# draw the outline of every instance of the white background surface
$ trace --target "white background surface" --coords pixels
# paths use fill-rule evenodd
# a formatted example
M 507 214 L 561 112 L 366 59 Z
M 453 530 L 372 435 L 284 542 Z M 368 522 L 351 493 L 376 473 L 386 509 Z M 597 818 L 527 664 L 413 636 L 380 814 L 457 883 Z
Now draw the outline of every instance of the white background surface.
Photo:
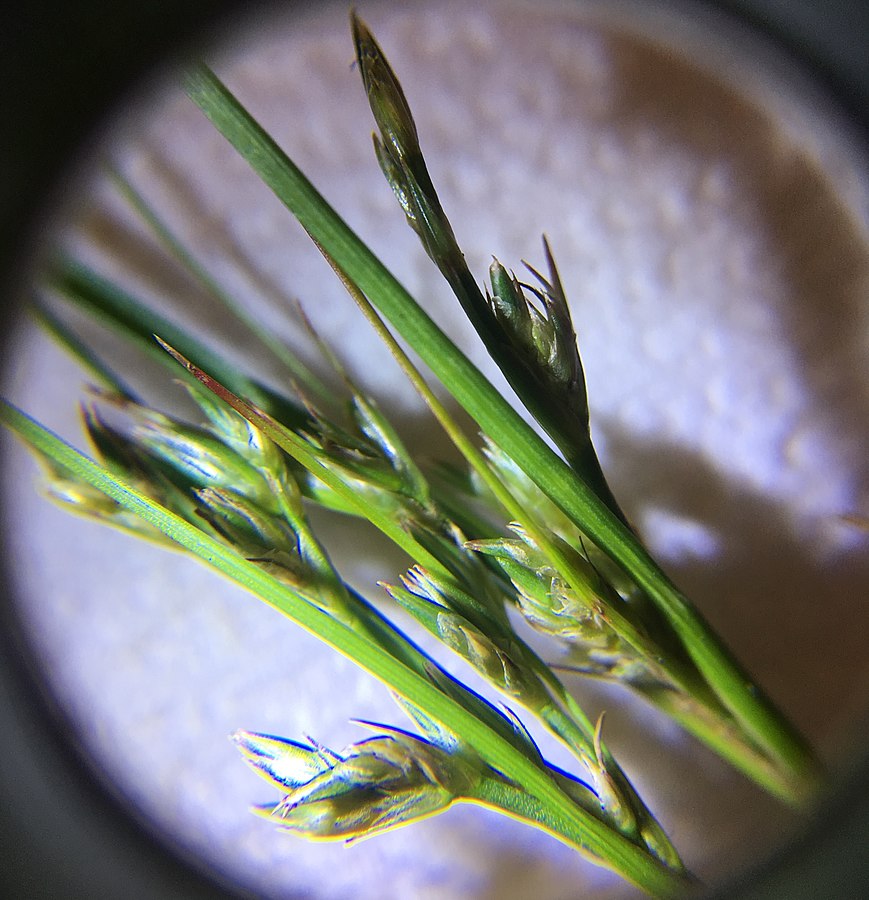
M 869 511 L 866 464 L 866 188 L 825 107 L 801 86 L 784 89 L 753 50 L 742 56 L 733 36 L 707 27 L 705 46 L 667 20 L 663 27 L 627 11 L 615 25 L 559 7 L 437 4 L 361 7 L 403 81 L 437 187 L 473 270 L 483 275 L 493 253 L 508 266 L 541 265 L 540 233 L 547 232 L 573 306 L 590 393 L 594 433 L 615 491 L 649 543 L 762 684 L 834 762 L 858 735 L 867 700 L 865 535 L 840 517 Z M 364 735 L 348 722 L 355 717 L 402 724 L 382 687 L 253 600 L 190 561 L 64 514 L 35 496 L 34 465 L 12 446 L 4 463 L 4 518 L 24 615 L 51 685 L 76 722 L 94 763 L 143 814 L 216 867 L 268 896 L 442 898 L 632 896 L 631 890 L 547 837 L 472 807 L 351 847 L 306 844 L 283 835 L 247 813 L 248 804 L 270 799 L 269 788 L 248 772 L 225 736 L 238 727 L 296 737 L 308 733 L 336 749 Z M 393 410 L 409 443 L 430 452 L 441 440 L 295 223 L 177 90 L 131 114 L 109 154 L 189 240 L 210 270 L 314 360 L 286 313 L 262 297 L 263 287 L 300 300 L 355 375 Z M 371 119 L 359 84 L 344 7 L 330 7 L 320 18 L 270 21 L 226 54 L 209 57 L 231 88 L 410 289 L 481 365 L 486 362 L 378 172 L 370 146 Z M 606 707 L 609 742 L 694 869 L 714 878 L 776 843 L 796 821 L 657 716 L 618 691 L 576 684 L 590 715 Z M 220 341 L 233 341 L 232 329 L 188 280 L 149 243 L 133 216 L 96 177 L 88 182 L 74 246 L 105 269 Z M 80 445 L 76 415 L 84 376 L 45 339 L 23 325 L 17 354 L 7 367 L 4 394 Z M 400 563 L 354 537 L 347 522 L 328 520 L 335 558 L 362 583 L 394 576 Z

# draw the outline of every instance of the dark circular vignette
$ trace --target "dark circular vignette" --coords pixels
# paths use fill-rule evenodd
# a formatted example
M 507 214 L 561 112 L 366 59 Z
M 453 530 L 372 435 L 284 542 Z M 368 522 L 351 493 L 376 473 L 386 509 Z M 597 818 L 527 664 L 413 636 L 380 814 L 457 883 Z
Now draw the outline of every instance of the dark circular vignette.
M 0 15 L 0 119 L 4 124 L 0 155 L 0 333 L 6 341 L 46 214 L 60 196 L 64 178 L 80 159 L 105 119 L 160 61 L 170 60 L 193 41 L 211 35 L 234 13 L 249 12 L 252 4 L 231 0 L 154 0 L 108 4 L 101 0 L 32 0 Z M 238 895 L 130 817 L 78 750 L 73 728 L 45 690 L 15 614 L 6 574 L 13 561 L 0 560 L 0 894 L 30 900 L 61 897 L 102 898 L 226 898 Z M 838 100 L 858 135 L 867 139 L 869 120 L 869 0 L 693 0 L 748 26 L 789 54 Z M 853 898 L 869 895 L 869 754 L 840 781 L 802 836 L 772 861 L 715 896 L 755 900 L 799 900 L 803 898 Z

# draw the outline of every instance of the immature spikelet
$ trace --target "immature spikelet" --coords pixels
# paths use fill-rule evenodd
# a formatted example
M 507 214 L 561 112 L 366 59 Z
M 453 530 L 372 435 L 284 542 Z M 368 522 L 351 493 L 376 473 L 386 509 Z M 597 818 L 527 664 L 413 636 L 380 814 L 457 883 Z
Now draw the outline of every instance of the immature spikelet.
M 539 630 L 569 640 L 606 641 L 600 601 L 593 588 L 597 576 L 585 559 L 564 544 L 559 545 L 563 554 L 570 552 L 573 568 L 581 568 L 591 586 L 584 594 L 578 593 L 565 579 L 522 527 L 514 523 L 511 528 L 518 538 L 501 538 L 468 542 L 467 546 L 496 560 L 516 587 L 520 608 L 530 624 Z
M 428 254 L 444 273 L 454 277 L 465 268 L 452 228 L 443 211 L 423 159 L 416 126 L 403 90 L 395 74 L 367 26 L 354 15 L 352 21 L 357 58 L 365 89 L 380 135 L 374 137 L 375 152 L 381 168 L 408 220 Z
M 433 575 L 416 566 L 401 578 L 403 587 L 387 586 L 387 590 L 394 599 L 449 648 L 463 658 L 501 692 L 523 704 L 527 709 L 537 709 L 549 702 L 551 698 L 532 657 L 527 652 L 516 636 L 505 616 L 494 617 L 491 610 L 449 580 Z
M 579 355 L 570 311 L 548 242 L 544 239 L 543 243 L 549 274 L 548 280 L 528 265 L 528 270 L 539 283 L 540 287 L 524 284 L 511 274 L 495 259 L 489 269 L 492 292 L 488 299 L 505 339 L 511 346 L 516 362 L 525 369 L 554 403 L 562 406 L 564 416 L 575 420 L 578 434 L 588 430 L 588 408 L 583 370 Z M 529 294 L 537 299 L 539 307 L 529 300 Z
M 457 801 L 469 796 L 483 769 L 479 759 L 464 751 L 449 752 L 423 739 L 383 725 L 368 725 L 383 733 L 351 745 L 338 754 L 312 742 L 304 744 L 264 735 L 241 731 L 232 736 L 248 764 L 285 794 L 279 803 L 260 806 L 255 810 L 288 831 L 315 840 L 353 840 L 370 836 L 442 812 Z
M 495 616 L 503 618 L 506 583 L 498 581 L 477 556 L 465 547 L 466 538 L 462 531 L 442 509 L 433 495 L 427 478 L 412 457 L 395 429 L 373 400 L 351 385 L 350 405 L 351 420 L 348 426 L 339 425 L 313 409 L 311 426 L 304 435 L 316 457 L 351 486 L 356 497 L 387 515 L 440 563 L 458 582 L 492 609 Z M 330 506 L 329 498 L 320 489 L 312 496 Z
M 355 493 L 367 504 L 371 504 L 400 521 L 410 518 L 422 517 L 431 513 L 431 501 L 427 481 L 404 446 L 397 433 L 372 399 L 351 387 L 352 392 L 349 404 L 350 422 L 344 426 L 311 407 L 311 423 L 302 435 L 318 459 L 352 485 Z
M 124 415 L 125 428 L 109 425 L 93 405 L 83 409 L 84 425 L 98 456 L 119 476 L 142 493 L 221 540 L 322 609 L 344 622 L 357 624 L 356 606 L 307 522 L 300 491 L 286 457 L 262 431 L 198 384 L 185 385 L 207 419 L 205 425 L 193 425 L 117 395 L 97 394 L 103 403 Z M 81 513 L 170 544 L 164 536 L 124 510 L 121 505 L 56 467 L 47 467 L 50 496 Z
M 94 449 L 96 458 L 114 475 L 123 479 L 130 487 L 156 500 L 169 509 L 185 517 L 193 514 L 194 505 L 189 496 L 156 467 L 136 441 L 105 423 L 94 405 L 83 405 L 81 411 L 84 428 Z M 174 546 L 173 542 L 143 519 L 134 514 L 75 474 L 35 450 L 43 468 L 45 492 L 50 499 L 76 514 L 102 522 L 164 545 Z M 104 395 L 109 402 L 127 402 L 113 395 Z
M 579 563 L 586 568 L 593 579 L 604 582 L 623 599 L 635 605 L 642 603 L 641 593 L 632 579 L 591 541 L 587 538 L 553 501 L 542 492 L 531 478 L 500 448 L 489 440 L 484 440 L 483 451 L 490 465 L 530 520 L 538 523 L 550 533 L 566 544 L 585 561 Z M 471 483 L 473 491 L 491 502 L 485 487 L 478 478 L 471 477 Z
M 41 464 L 43 472 L 43 490 L 48 498 L 67 510 L 87 518 L 107 524 L 153 542 L 167 546 L 173 546 L 173 542 L 160 531 L 139 516 L 128 511 L 103 493 L 61 467 L 39 452 L 34 450 L 34 454 Z
M 623 640 L 609 622 L 602 596 L 592 589 L 583 594 L 567 581 L 521 527 L 514 524 L 511 528 L 518 537 L 468 542 L 469 547 L 497 560 L 517 590 L 518 606 L 526 619 L 535 629 L 559 639 L 567 645 L 569 664 L 593 674 L 620 676 L 634 675 L 645 666 L 632 647 Z M 571 566 L 584 570 L 592 587 L 597 583 L 603 593 L 605 587 L 590 562 L 563 543 L 560 551 L 571 554 Z

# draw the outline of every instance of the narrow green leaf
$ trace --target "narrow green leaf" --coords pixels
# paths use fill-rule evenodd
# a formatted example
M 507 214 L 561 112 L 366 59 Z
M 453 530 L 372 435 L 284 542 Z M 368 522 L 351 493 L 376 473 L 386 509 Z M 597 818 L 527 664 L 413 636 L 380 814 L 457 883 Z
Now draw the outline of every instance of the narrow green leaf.
M 330 392 L 323 382 L 268 328 L 242 304 L 220 285 L 197 259 L 179 236 L 175 233 L 141 193 L 118 170 L 110 170 L 109 175 L 121 194 L 137 212 L 165 247 L 202 286 L 215 299 L 278 361 L 282 364 L 290 375 L 308 390 L 320 397 L 328 397 Z
M 58 257 L 49 268 L 46 279 L 48 286 L 86 313 L 117 332 L 162 365 L 169 365 L 177 374 L 177 369 L 154 342 L 153 335 L 159 333 L 188 357 L 207 369 L 235 391 L 250 397 L 284 421 L 300 423 L 306 420 L 306 414 L 290 400 L 242 373 L 233 365 L 185 329 L 147 307 L 128 291 L 81 263 L 65 257 Z
M 61 346 L 86 369 L 95 382 L 122 397 L 132 400 L 136 399 L 135 394 L 122 378 L 115 372 L 88 346 L 51 310 L 44 304 L 36 299 L 31 308 L 34 316 L 42 328 Z

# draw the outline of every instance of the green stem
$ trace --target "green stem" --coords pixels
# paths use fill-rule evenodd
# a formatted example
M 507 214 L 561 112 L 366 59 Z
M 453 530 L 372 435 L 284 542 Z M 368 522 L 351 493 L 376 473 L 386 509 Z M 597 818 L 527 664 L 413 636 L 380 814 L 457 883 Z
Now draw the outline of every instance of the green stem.
M 482 778 L 476 787 L 475 794 L 466 800 L 498 811 L 524 823 L 529 824 L 546 832 L 572 847 L 581 846 L 585 839 L 583 835 L 574 831 L 570 823 L 560 821 L 550 808 L 543 806 L 533 794 L 497 778 Z M 676 874 L 661 863 L 657 864 L 643 888 L 655 897 L 683 897 L 698 890 L 702 885 L 688 873 Z M 623 838 L 617 856 L 608 859 L 598 858 L 597 863 L 618 872 L 638 853 L 637 845 Z M 593 854 L 594 850 L 587 844 L 583 847 L 587 853 Z
M 699 703 L 695 709 L 691 698 L 687 698 L 667 687 L 656 689 L 643 689 L 641 695 L 729 763 L 771 794 L 788 805 L 799 807 L 805 798 L 795 794 L 793 782 L 761 752 L 755 747 L 747 743 L 745 738 L 732 723 L 724 722 Z
M 505 510 L 515 519 L 521 519 L 530 536 L 546 552 L 551 549 L 550 559 L 562 557 L 544 530 L 528 519 L 528 515 L 436 396 L 365 296 L 347 277 L 334 260 L 323 251 L 326 258 L 352 298 L 388 349 L 404 373 L 470 466 L 476 471 Z M 557 700 L 540 710 L 529 710 L 540 718 L 544 725 L 574 753 L 592 773 L 598 771 L 595 742 L 595 730 L 585 713 L 573 699 L 556 675 L 518 635 L 512 633 L 511 638 L 531 670 L 541 676 Z M 637 836 L 637 812 L 645 823 L 654 823 L 656 847 L 677 865 L 682 866 L 677 852 L 642 800 L 610 751 L 602 742 L 597 742 L 603 755 L 604 777 L 612 777 L 616 790 L 613 796 L 609 781 L 606 787 L 612 798 L 606 805 L 624 833 Z M 558 570 L 564 572 L 564 567 L 553 561 Z
M 313 237 L 380 310 L 478 424 L 593 541 L 611 555 L 651 598 L 683 643 L 694 664 L 743 729 L 791 777 L 795 797 L 813 792 L 820 783 L 820 768 L 808 745 L 749 677 L 703 619 L 648 555 L 634 534 L 542 440 L 427 315 L 210 70 L 201 65 L 188 73 L 187 93 Z
M 428 385 L 421 374 L 393 336 L 368 299 L 318 243 L 317 245 L 349 294 L 420 396 L 466 461 L 476 472 L 511 519 L 521 522 L 528 535 L 579 596 L 598 596 L 595 587 L 550 537 L 548 532 L 537 524 L 492 469 L 482 454 L 467 437 Z M 659 659 L 662 655 L 658 646 L 621 613 L 617 605 L 600 597 L 606 608 L 608 621 L 619 634 L 642 655 L 650 659 Z M 674 682 L 702 704 L 714 707 L 717 703 L 704 682 L 698 678 L 696 670 L 670 657 L 668 670 Z M 529 656 L 533 658 L 535 671 L 540 672 L 562 703 L 568 693 L 555 674 L 522 642 Z M 593 727 L 583 713 L 577 721 L 585 731 L 586 740 L 584 746 L 588 753 L 593 753 Z M 577 747 L 575 740 L 570 740 L 570 746 Z M 574 703 L 574 711 L 580 708 Z
M 327 614 L 256 565 L 123 482 L 5 401 L 0 401 L 0 420 L 39 451 L 156 528 L 178 544 L 359 665 L 453 733 L 461 735 L 487 763 L 515 783 L 520 784 L 539 807 L 553 831 L 566 842 L 604 862 L 627 879 L 653 894 L 674 894 L 684 883 L 684 877 L 668 870 L 643 850 L 576 805 L 555 783 L 547 772 L 503 737 L 413 669 L 398 661 L 386 650 Z

